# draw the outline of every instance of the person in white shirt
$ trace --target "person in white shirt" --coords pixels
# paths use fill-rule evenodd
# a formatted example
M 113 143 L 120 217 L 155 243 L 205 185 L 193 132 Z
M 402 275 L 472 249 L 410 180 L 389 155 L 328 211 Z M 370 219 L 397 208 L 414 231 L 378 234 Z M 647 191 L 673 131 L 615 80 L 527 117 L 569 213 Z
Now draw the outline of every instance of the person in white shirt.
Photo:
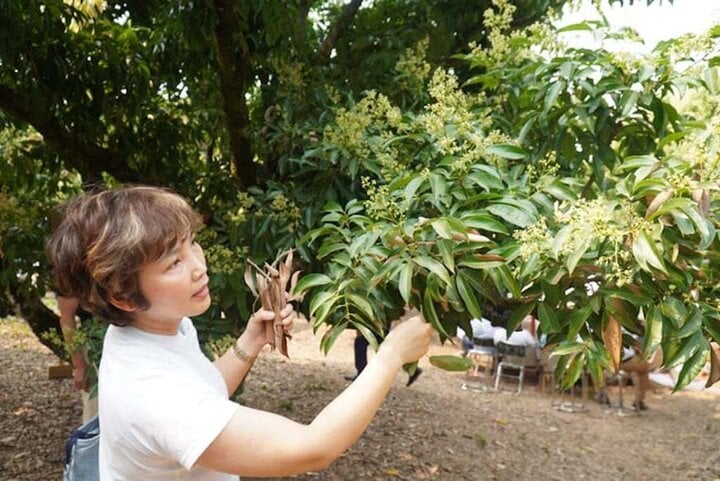
M 492 341 L 493 345 L 500 341 L 505 341 L 506 336 L 506 332 L 504 328 L 497 326 L 493 326 L 489 320 L 485 318 L 478 319 L 473 317 L 470 322 L 472 330 L 472 338 L 466 334 L 462 328 L 458 327 L 456 332 L 456 336 L 461 342 L 465 354 L 471 349 L 477 347 L 478 341 Z
M 138 186 L 118 188 L 81 196 L 66 204 L 63 219 L 48 241 L 47 248 L 59 291 L 80 301 L 81 306 L 111 324 L 105 338 L 99 376 L 100 449 L 99 462 L 100 481 L 139 480 L 231 481 L 240 475 L 256 477 L 282 477 L 322 469 L 335 460 L 359 438 L 375 414 L 403 365 L 417 360 L 428 351 L 433 331 L 416 310 L 409 310 L 398 325 L 392 329 L 364 371 L 307 426 L 281 416 L 243 406 L 229 400 L 251 368 L 253 361 L 266 344 L 265 323 L 276 319 L 273 311 L 261 309 L 251 316 L 243 333 L 226 353 L 212 362 L 203 355 L 190 317 L 204 313 L 210 305 L 209 279 L 203 249 L 193 238 L 201 226 L 201 218 L 180 196 L 161 188 Z M 296 316 L 292 305 L 287 304 L 281 311 L 283 329 L 289 330 Z
M 507 343 L 516 345 L 529 346 L 538 346 L 538 340 L 536 336 L 538 323 L 532 315 L 528 315 L 521 321 L 521 329 L 513 332 L 507 339 Z

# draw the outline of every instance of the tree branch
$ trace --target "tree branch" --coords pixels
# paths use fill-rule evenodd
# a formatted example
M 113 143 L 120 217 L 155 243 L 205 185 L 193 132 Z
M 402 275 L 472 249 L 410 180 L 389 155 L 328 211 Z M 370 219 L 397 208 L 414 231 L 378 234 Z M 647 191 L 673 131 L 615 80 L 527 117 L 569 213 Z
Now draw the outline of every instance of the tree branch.
M 100 181 L 102 172 L 106 172 L 119 180 L 124 182 L 135 181 L 139 179 L 138 175 L 127 168 L 127 162 L 117 157 L 114 153 L 107 149 L 85 141 L 63 127 L 53 119 L 45 115 L 46 109 L 32 107 L 38 104 L 47 105 L 51 103 L 34 101 L 24 97 L 19 93 L 0 84 L 0 109 L 19 121 L 28 123 L 42 135 L 45 142 L 51 149 L 56 151 L 70 166 L 78 170 L 86 181 Z
M 256 181 L 256 166 L 253 160 L 254 156 L 248 107 L 245 99 L 245 95 L 250 85 L 251 69 L 249 45 L 239 36 L 246 30 L 234 9 L 234 2 L 230 0 L 214 0 L 217 19 L 215 27 L 215 49 L 223 108 L 226 118 L 235 175 L 241 187 L 247 187 Z
M 297 17 L 297 32 L 296 36 L 298 45 L 305 46 L 307 39 L 306 32 L 308 15 L 313 2 L 312 0 L 307 0 L 300 2 L 298 9 L 299 14 Z
M 39 296 L 35 295 L 29 298 L 21 298 L 15 294 L 17 312 L 28 324 L 39 341 L 53 352 L 58 357 L 64 359 L 64 354 L 62 346 L 57 345 L 51 341 L 44 335 L 54 329 L 59 332 L 60 328 L 59 317 L 43 303 Z
M 353 21 L 355 16 L 361 5 L 363 0 L 352 0 L 344 6 L 341 14 L 337 21 L 332 27 L 318 49 L 313 60 L 313 65 L 320 65 L 324 64 L 329 60 L 331 52 L 335 47 L 339 38 L 349 28 Z

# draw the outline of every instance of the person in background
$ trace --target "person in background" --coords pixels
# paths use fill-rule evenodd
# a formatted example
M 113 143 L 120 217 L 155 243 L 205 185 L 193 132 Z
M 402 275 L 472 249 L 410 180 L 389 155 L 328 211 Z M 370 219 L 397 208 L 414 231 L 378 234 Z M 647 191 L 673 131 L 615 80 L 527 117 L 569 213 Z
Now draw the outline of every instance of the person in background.
M 57 297 L 58 307 L 60 313 L 59 321 L 63 338 L 66 344 L 73 347 L 73 351 L 71 355 L 71 361 L 74 385 L 80 391 L 83 407 L 82 419 L 84 424 L 97 414 L 98 410 L 98 405 L 97 396 L 91 396 L 87 370 L 88 366 L 86 351 L 82 346 L 77 346 L 74 338 L 78 328 L 76 316 L 79 308 L 79 300 L 75 298 L 58 295 Z
M 356 370 L 355 374 L 344 376 L 344 379 L 350 381 L 354 381 L 366 367 L 368 363 L 368 359 L 367 352 L 370 344 L 368 340 L 361 334 L 359 330 L 356 330 L 356 335 L 353 342 L 354 360 L 354 366 Z M 422 373 L 422 369 L 418 367 L 408 378 L 406 385 L 408 387 L 414 383 Z M 378 338 L 378 343 L 382 340 Z
M 339 457 L 360 437 L 376 413 L 404 364 L 415 362 L 428 351 L 433 330 L 418 311 L 410 309 L 388 335 L 362 373 L 306 426 L 276 414 L 240 405 L 229 399 L 249 372 L 257 355 L 266 346 L 265 325 L 275 319 L 274 311 L 261 309 L 251 315 L 244 331 L 224 354 L 212 362 L 202 353 L 191 317 L 206 313 L 212 301 L 204 252 L 194 237 L 202 225 L 200 216 L 179 195 L 157 187 L 132 186 L 85 194 L 65 204 L 61 224 L 54 230 L 46 246 L 59 292 L 79 300 L 81 306 L 110 324 L 105 336 L 99 372 L 100 445 L 99 450 L 100 480 L 237 481 L 239 475 L 251 477 L 282 477 L 322 469 Z M 290 330 L 296 315 L 292 304 L 286 304 L 280 311 L 283 329 Z
M 520 329 L 513 332 L 507 339 L 507 343 L 512 344 L 526 346 L 538 346 L 537 332 L 537 328 L 539 324 L 535 318 L 531 315 L 527 315 L 521 322 Z
M 646 393 L 652 386 L 649 375 L 653 371 L 657 369 L 662 365 L 663 359 L 662 349 L 658 346 L 657 350 L 648 358 L 644 358 L 642 346 L 643 342 L 643 338 L 639 336 L 633 336 L 634 341 L 632 347 L 628 348 L 623 347 L 623 358 L 619 367 L 620 371 L 624 371 L 631 374 L 635 390 L 633 403 L 632 405 L 635 410 L 647 410 L 648 408 L 645 402 Z
M 493 326 L 489 320 L 485 318 L 478 319 L 473 317 L 470 322 L 472 330 L 472 337 L 468 336 L 462 328 L 458 327 L 456 333 L 456 337 L 460 340 L 463 351 L 463 356 L 467 355 L 468 351 L 479 345 L 494 345 L 501 341 L 506 341 L 506 332 L 504 328 L 497 326 Z

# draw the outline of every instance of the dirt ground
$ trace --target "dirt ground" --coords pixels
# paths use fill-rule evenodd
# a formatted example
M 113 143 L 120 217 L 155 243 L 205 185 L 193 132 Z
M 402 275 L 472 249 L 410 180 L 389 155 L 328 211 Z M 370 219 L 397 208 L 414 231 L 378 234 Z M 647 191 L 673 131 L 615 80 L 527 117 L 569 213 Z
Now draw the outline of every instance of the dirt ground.
M 720 480 L 720 390 L 669 393 L 669 389 L 656 387 L 648 397 L 649 410 L 621 417 L 590 400 L 540 393 L 535 382 L 528 382 L 520 395 L 460 389 L 465 375 L 438 370 L 422 359 L 423 374 L 411 388 L 405 387 L 406 376 L 402 373 L 372 424 L 356 445 L 325 471 L 294 477 L 299 480 L 505 480 Z M 47 368 L 58 361 L 30 335 L 26 326 L 20 321 L 0 320 L 0 481 L 61 480 L 63 443 L 80 418 L 80 402 L 70 380 L 48 380 Z M 290 346 L 291 361 L 271 352 L 260 357 L 248 382 L 242 401 L 245 405 L 276 412 L 301 422 L 308 422 L 347 385 L 343 375 L 352 373 L 352 332 L 345 333 L 327 357 L 319 351 L 319 335 L 314 335 L 307 324 L 297 325 Z M 582 410 L 567 412 L 555 408 L 559 402 L 582 403 Z M 431 353 L 456 354 L 457 347 L 434 345 Z

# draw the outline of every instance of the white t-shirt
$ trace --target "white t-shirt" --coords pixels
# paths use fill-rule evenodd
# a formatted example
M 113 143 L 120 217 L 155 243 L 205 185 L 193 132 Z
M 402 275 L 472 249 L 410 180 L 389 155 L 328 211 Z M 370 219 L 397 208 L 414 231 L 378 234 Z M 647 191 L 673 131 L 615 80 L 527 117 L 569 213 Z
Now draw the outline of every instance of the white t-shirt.
M 470 322 L 472 330 L 472 338 L 485 339 L 493 338 L 494 328 L 491 324 L 490 321 L 484 318 L 481 319 L 473 318 Z M 456 331 L 456 336 L 460 338 L 467 336 L 467 334 L 462 328 L 458 327 Z
M 178 480 L 197 481 L 238 481 L 237 476 L 192 467 L 198 458 L 225 427 L 239 406 L 228 400 L 227 387 L 220 373 L 200 350 L 196 331 L 190 319 L 184 318 L 176 336 L 155 335 L 132 327 L 110 326 L 105 337 L 99 372 L 100 464 L 100 481 Z
M 507 338 L 507 342 L 511 344 L 517 345 L 528 346 L 534 346 L 538 343 L 536 338 L 527 330 L 524 329 L 519 331 L 515 331 Z

